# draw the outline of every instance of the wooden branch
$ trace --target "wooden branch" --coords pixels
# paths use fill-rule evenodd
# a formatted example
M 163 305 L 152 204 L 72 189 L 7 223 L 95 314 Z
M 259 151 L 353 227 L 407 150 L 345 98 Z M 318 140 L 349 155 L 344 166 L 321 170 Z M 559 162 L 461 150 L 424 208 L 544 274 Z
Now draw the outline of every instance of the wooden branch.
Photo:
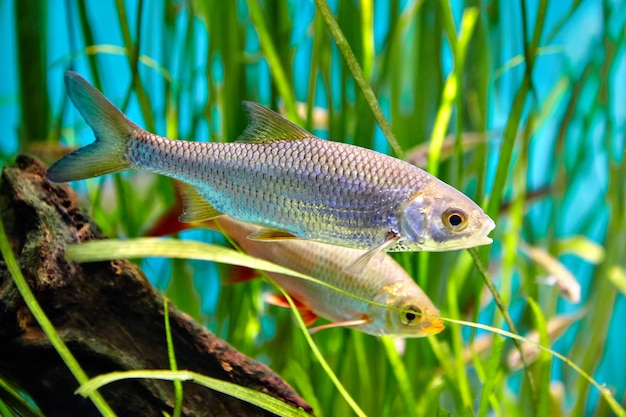
M 40 304 L 89 376 L 113 371 L 137 369 L 169 369 L 163 317 L 163 296 L 155 290 L 136 266 L 125 260 L 85 264 L 69 263 L 63 259 L 66 244 L 104 238 L 101 232 L 80 206 L 76 195 L 69 186 L 49 183 L 44 177 L 46 166 L 29 157 L 19 156 L 15 167 L 4 168 L 0 185 L 0 211 L 9 239 L 22 271 Z M 47 416 L 82 416 L 99 415 L 90 401 L 74 394 L 77 384 L 31 315 L 7 271 L 4 261 L 0 259 L 0 375 L 15 382 L 31 396 Z M 266 366 L 241 354 L 184 313 L 170 306 L 170 319 L 174 346 L 179 367 L 260 391 L 312 413 L 312 409 L 277 375 Z M 173 382 L 151 380 L 132 380 L 107 385 L 102 391 L 104 397 L 120 416 L 163 416 L 163 412 L 171 413 L 174 403 Z M 185 381 L 183 414 L 187 416 L 215 416 L 272 415 L 248 403 Z

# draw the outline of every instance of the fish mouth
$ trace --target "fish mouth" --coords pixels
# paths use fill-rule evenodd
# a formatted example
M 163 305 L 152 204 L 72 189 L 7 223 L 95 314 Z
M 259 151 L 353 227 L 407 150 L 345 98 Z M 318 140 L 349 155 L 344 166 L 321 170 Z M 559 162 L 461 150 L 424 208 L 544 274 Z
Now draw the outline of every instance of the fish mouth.
M 439 319 L 430 319 L 430 322 L 428 326 L 422 329 L 422 333 L 424 336 L 428 336 L 437 334 L 441 332 L 445 329 L 445 325 L 443 324 L 443 320 Z
M 487 235 L 490 233 L 495 229 L 496 225 L 494 221 L 489 217 L 486 217 L 487 219 L 480 230 L 480 234 L 481 238 L 477 239 L 481 245 L 485 245 L 493 243 L 493 239 Z

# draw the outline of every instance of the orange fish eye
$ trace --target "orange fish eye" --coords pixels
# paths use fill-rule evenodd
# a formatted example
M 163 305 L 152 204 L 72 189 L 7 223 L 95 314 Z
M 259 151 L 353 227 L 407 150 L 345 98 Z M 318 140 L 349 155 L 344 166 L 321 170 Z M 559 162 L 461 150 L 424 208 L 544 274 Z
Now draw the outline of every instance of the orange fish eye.
M 409 326 L 414 326 L 418 324 L 421 318 L 422 312 L 420 308 L 413 306 L 408 306 L 400 312 L 400 319 L 403 324 Z
M 459 209 L 449 209 L 444 212 L 442 216 L 442 220 L 444 225 L 449 231 L 456 232 L 464 230 L 467 226 L 467 216 L 465 212 Z

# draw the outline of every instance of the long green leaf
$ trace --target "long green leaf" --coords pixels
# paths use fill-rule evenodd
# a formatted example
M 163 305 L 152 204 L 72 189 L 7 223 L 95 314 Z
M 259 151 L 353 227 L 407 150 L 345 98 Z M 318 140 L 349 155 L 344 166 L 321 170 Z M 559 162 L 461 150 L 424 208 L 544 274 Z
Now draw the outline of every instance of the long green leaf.
M 191 381 L 205 387 L 233 397 L 257 406 L 277 415 L 288 417 L 295 417 L 310 416 L 304 410 L 294 407 L 268 395 L 252 389 L 189 371 L 153 370 L 135 370 L 131 371 L 116 372 L 100 375 L 82 384 L 76 392 L 81 395 L 88 396 L 105 385 L 119 381 L 130 379 L 155 379 L 175 381 Z
M 260 259 L 255 258 L 220 246 L 197 242 L 168 240 L 149 238 L 141 238 L 127 241 L 119 241 L 113 240 L 88 242 L 78 245 L 69 245 L 66 252 L 66 258 L 73 261 L 84 262 L 102 261 L 123 258 L 159 257 L 187 258 L 227 263 L 289 275 L 314 282 L 323 285 L 367 303 L 385 308 L 391 307 L 355 296 L 316 279 Z M 613 411 L 620 416 L 626 416 L 626 412 L 615 399 L 609 389 L 602 386 L 580 367 L 563 355 L 553 350 L 514 333 L 502 330 L 491 326 L 443 317 L 440 317 L 443 321 L 489 331 L 512 339 L 521 346 L 521 342 L 529 343 L 538 347 L 563 361 L 591 384 L 598 389 Z M 326 363 L 307 332 L 305 336 L 310 343 L 314 353 L 322 363 Z M 484 268 L 481 272 L 484 276 L 489 277 Z M 334 374 L 328 367 L 327 372 L 329 376 Z M 296 310 L 295 305 L 291 301 L 292 309 Z M 301 322 L 301 317 L 297 314 L 296 318 Z M 288 294 L 284 293 L 287 298 L 291 300 Z M 476 260 L 475 252 L 472 256 Z M 302 328 L 306 329 L 302 321 Z M 337 380 L 338 386 L 342 385 Z
M 377 122 L 395 153 L 398 158 L 402 159 L 406 159 L 405 154 L 398 142 L 393 132 L 389 123 L 384 115 L 373 90 L 367 81 L 359 64 L 350 46 L 342 32 L 325 0 L 315 0 L 316 5 L 321 15 L 344 58 L 348 67 L 361 91 Z

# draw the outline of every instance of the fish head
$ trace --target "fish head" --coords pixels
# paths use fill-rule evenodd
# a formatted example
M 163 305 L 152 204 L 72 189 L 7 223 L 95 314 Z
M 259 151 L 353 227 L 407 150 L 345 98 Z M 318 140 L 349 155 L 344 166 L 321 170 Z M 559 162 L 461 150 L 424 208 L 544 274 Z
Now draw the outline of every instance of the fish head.
M 479 206 L 466 196 L 452 187 L 440 181 L 436 181 L 409 199 L 401 206 L 399 215 L 400 221 L 400 234 L 404 238 L 401 244 L 403 250 L 436 251 L 443 251 L 461 249 L 490 244 L 492 240 L 488 235 L 495 227 L 495 223 Z
M 383 308 L 379 305 L 371 304 L 369 316 L 372 320 L 372 325 L 378 329 L 374 334 L 387 335 L 395 337 L 408 338 L 424 337 L 440 333 L 445 327 L 439 316 L 439 311 L 425 293 L 411 281 L 411 284 L 399 282 L 384 288 L 373 301 L 388 306 L 388 308 Z

